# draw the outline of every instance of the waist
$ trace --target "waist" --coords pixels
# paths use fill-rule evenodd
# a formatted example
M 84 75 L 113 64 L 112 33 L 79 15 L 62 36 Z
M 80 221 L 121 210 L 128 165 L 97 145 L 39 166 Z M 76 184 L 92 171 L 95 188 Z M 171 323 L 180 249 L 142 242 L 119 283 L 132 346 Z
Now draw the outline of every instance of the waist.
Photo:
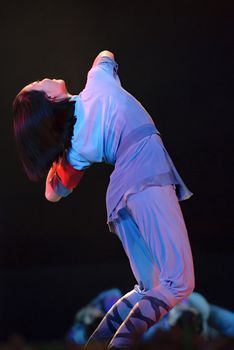
M 145 124 L 133 130 L 128 134 L 124 137 L 119 146 L 117 150 L 116 157 L 117 160 L 121 155 L 125 153 L 128 148 L 132 145 L 138 142 L 145 137 L 150 136 L 153 134 L 157 134 L 160 135 L 159 131 L 156 128 L 153 124 Z

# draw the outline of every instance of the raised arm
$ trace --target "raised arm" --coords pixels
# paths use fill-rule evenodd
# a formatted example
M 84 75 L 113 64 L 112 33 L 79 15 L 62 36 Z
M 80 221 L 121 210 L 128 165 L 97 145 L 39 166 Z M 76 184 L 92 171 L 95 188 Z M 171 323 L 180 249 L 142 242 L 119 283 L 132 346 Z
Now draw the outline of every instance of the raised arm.
M 107 50 L 104 50 L 100 52 L 95 59 L 93 63 L 93 67 L 95 66 L 99 58 L 105 56 L 109 57 L 114 60 L 115 58 L 113 53 Z

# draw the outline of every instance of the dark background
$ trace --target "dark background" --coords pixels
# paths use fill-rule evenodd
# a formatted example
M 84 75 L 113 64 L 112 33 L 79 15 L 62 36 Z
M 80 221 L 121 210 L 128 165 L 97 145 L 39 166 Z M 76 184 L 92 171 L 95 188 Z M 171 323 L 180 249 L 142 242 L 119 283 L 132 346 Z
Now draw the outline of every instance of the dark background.
M 15 332 L 20 332 L 30 339 L 45 339 L 62 338 L 72 323 L 75 311 L 104 289 L 118 286 L 124 292 L 130 290 L 135 282 L 120 244 L 116 237 L 109 232 L 106 224 L 105 195 L 111 168 L 105 165 L 92 165 L 79 187 L 72 196 L 56 204 L 51 204 L 44 199 L 44 183 L 35 184 L 28 181 L 21 168 L 13 138 L 11 105 L 14 97 L 22 87 L 31 82 L 45 77 L 65 79 L 69 92 L 76 94 L 84 87 L 86 76 L 96 55 L 104 48 L 113 51 L 119 66 L 119 74 L 123 86 L 143 103 L 154 119 L 163 136 L 164 142 L 178 169 L 194 196 L 181 204 L 188 230 L 194 256 L 196 279 L 196 290 L 201 293 L 211 302 L 234 310 L 234 270 L 233 255 L 234 241 L 232 220 L 233 214 L 233 128 L 231 70 L 233 56 L 231 52 L 233 9 L 231 2 L 163 1 L 145 1 L 138 5 L 134 2 L 108 1 L 87 2 L 75 0 L 59 1 L 6 1 L 0 15 L 1 75 L 1 151 L 0 272 L 0 340 Z

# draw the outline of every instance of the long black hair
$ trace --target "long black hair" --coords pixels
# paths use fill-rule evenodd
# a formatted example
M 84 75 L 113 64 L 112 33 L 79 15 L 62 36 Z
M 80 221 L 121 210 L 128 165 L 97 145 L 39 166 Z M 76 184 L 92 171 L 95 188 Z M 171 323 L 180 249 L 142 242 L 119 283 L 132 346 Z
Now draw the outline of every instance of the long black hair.
M 13 118 L 14 133 L 19 154 L 25 171 L 30 180 L 34 181 L 38 181 L 45 177 L 54 161 L 58 161 L 59 157 L 63 155 L 64 151 L 71 145 L 71 140 L 73 133 L 73 127 L 76 121 L 74 114 L 74 107 L 75 101 L 72 101 L 68 98 L 58 102 L 54 102 L 48 98 L 44 91 L 31 90 L 20 93 L 15 97 L 13 104 Z

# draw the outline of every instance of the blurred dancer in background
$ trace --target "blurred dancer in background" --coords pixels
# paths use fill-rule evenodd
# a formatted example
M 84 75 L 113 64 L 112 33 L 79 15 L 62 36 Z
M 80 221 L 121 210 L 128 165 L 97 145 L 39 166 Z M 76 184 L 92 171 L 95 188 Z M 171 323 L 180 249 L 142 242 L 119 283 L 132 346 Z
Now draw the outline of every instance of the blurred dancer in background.
M 203 295 L 194 291 L 184 300 L 173 308 L 142 336 L 141 342 L 151 342 L 157 335 L 158 331 L 162 331 L 166 332 L 171 330 L 177 326 L 195 335 L 200 335 L 205 339 L 210 340 L 218 338 L 221 336 L 229 337 L 234 339 L 234 312 L 213 304 L 209 303 Z M 67 334 L 66 341 L 79 345 L 83 345 L 85 344 L 102 317 L 106 314 L 115 302 L 122 296 L 122 292 L 118 288 L 108 290 L 104 291 L 91 301 L 85 307 L 78 310 L 74 319 L 74 322 Z

